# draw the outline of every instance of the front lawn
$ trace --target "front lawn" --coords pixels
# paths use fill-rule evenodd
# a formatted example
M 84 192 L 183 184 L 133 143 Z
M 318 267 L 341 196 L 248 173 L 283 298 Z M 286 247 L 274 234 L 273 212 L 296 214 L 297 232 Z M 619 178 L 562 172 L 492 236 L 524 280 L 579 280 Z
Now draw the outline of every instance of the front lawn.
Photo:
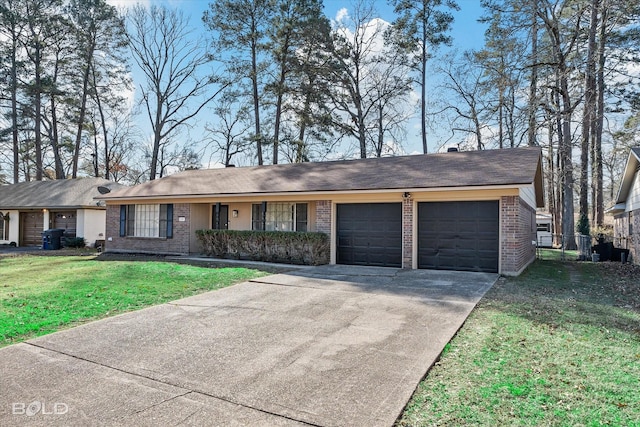
M 0 346 L 11 344 L 36 336 L 47 334 L 79 323 L 166 302 L 198 293 L 223 287 L 267 274 L 259 271 L 242 268 L 208 268 L 157 261 L 100 261 L 91 256 L 39 256 L 0 257 Z
M 415 392 L 397 425 L 402 426 L 448 425 L 602 426 L 640 426 L 640 267 L 617 263 L 561 262 L 552 252 L 546 252 L 542 261 L 538 261 L 518 278 L 501 278 L 482 300 Z

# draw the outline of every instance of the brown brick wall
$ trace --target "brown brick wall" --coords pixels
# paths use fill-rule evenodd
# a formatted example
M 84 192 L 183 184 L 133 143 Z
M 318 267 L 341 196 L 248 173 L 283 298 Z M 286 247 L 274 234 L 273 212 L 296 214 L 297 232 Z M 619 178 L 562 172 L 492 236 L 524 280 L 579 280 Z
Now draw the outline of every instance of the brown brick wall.
M 503 196 L 501 199 L 501 216 L 502 220 L 501 229 L 502 236 L 501 249 L 501 273 L 508 275 L 513 275 L 518 274 L 535 259 L 535 247 L 531 242 L 536 239 L 535 210 L 522 201 L 519 196 Z
M 402 264 L 402 268 L 407 269 L 411 269 L 413 266 L 413 226 L 414 204 L 413 200 L 409 198 L 403 199 L 402 212 L 402 243 L 403 247 L 402 251 L 403 255 Z
M 324 200 L 322 201 L 316 201 L 316 231 L 324 233 L 330 236 L 331 232 L 331 214 L 332 206 L 330 200 Z
M 120 205 L 108 205 L 106 217 L 106 240 L 105 245 L 106 251 L 140 252 L 144 253 L 185 254 L 189 254 L 190 224 L 190 204 L 174 204 L 173 217 L 173 238 L 150 238 L 128 237 L 120 237 L 119 233 L 120 225 Z M 186 221 L 180 222 L 178 217 L 184 217 Z
M 635 264 L 640 264 L 640 210 L 630 211 L 619 214 L 614 217 L 614 246 L 620 248 L 629 249 L 629 261 Z

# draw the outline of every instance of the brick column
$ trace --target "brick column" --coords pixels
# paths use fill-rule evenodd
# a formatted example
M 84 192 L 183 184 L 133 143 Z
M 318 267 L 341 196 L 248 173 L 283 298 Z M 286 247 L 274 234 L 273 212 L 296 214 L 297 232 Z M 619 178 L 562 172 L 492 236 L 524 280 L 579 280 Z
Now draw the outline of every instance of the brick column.
M 330 236 L 331 232 L 331 210 L 332 208 L 330 200 L 322 200 L 320 201 L 316 201 L 316 231 L 324 233 Z
M 402 261 L 402 269 L 411 269 L 413 266 L 413 228 L 414 206 L 413 200 L 410 198 L 404 198 L 402 206 L 402 252 L 403 256 Z
M 517 196 L 503 196 L 501 199 L 501 228 L 502 232 L 501 253 L 501 273 L 507 275 L 519 274 L 525 267 L 535 259 L 535 247 L 531 242 L 536 239 L 535 222 L 535 210 Z

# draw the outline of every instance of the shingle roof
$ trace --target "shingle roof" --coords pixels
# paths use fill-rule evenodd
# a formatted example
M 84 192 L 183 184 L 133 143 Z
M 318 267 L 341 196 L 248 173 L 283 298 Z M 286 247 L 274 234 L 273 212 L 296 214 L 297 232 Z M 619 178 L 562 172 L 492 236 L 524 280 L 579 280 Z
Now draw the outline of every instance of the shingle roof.
M 461 152 L 324 162 L 319 162 L 186 171 L 111 193 L 101 197 L 105 199 L 121 199 L 178 196 L 238 195 L 314 192 L 355 191 L 369 190 L 507 185 L 534 183 L 539 170 L 542 149 L 535 147 Z
M 35 181 L 4 185 L 0 185 L 0 209 L 34 209 L 67 208 L 98 207 L 95 197 L 100 195 L 97 187 L 101 186 L 114 190 L 124 188 L 120 184 L 100 178 L 82 178 L 78 179 L 70 179 L 46 181 Z

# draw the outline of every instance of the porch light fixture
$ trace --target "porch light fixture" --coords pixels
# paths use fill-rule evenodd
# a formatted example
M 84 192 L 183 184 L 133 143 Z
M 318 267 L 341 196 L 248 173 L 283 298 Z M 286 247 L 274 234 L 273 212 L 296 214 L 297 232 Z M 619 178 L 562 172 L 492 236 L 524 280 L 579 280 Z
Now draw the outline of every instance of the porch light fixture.
M 239 214 L 239 211 L 237 210 L 232 210 L 232 216 L 233 218 L 237 218 Z
M 411 193 L 407 192 L 404 192 L 403 197 L 405 199 L 407 199 L 411 198 Z

